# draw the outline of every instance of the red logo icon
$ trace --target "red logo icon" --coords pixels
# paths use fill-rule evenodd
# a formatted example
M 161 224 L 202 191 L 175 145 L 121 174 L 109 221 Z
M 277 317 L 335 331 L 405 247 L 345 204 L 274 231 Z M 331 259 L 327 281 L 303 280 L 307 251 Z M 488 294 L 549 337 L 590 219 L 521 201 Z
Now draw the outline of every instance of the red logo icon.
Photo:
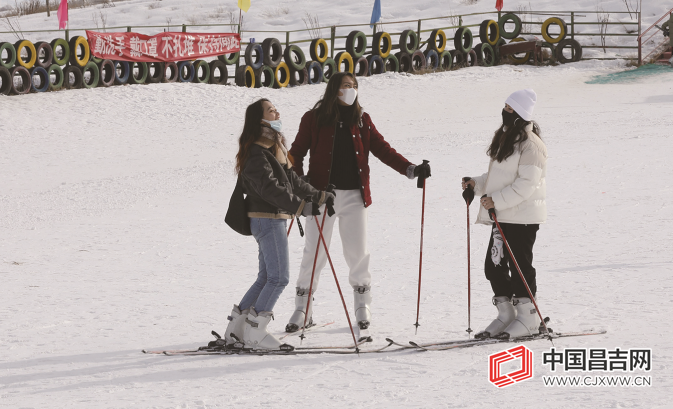
M 533 377 L 533 352 L 523 345 L 521 345 L 489 356 L 489 381 L 499 388 L 505 387 L 525 380 Z M 501 364 L 507 362 L 515 360 L 520 358 L 521 362 L 521 368 L 506 374 L 500 374 Z

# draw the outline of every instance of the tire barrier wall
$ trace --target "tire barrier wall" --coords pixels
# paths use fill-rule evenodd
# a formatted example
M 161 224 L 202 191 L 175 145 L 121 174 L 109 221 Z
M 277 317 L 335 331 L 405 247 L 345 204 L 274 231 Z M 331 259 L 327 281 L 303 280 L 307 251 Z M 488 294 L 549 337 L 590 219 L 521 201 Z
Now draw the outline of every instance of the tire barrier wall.
M 222 55 L 211 61 L 200 60 L 159 63 L 134 63 L 93 58 L 86 38 L 78 35 L 67 40 L 61 38 L 33 43 L 24 39 L 13 43 L 0 41 L 0 95 L 21 95 L 26 93 L 137 84 L 184 82 L 219 85 L 233 84 L 253 88 L 280 88 L 327 82 L 335 72 L 347 71 L 359 76 L 379 75 L 389 72 L 416 73 L 453 70 L 473 66 L 491 67 L 503 63 L 498 49 L 509 42 L 526 41 L 520 36 L 522 29 L 522 19 L 514 13 L 506 13 L 496 20 L 491 19 L 483 20 L 474 33 L 470 27 L 462 26 L 457 28 L 451 40 L 443 29 L 422 30 L 423 38 L 419 38 L 419 32 L 409 29 L 404 30 L 394 38 L 387 32 L 380 31 L 370 35 L 356 30 L 343 37 L 343 48 L 329 49 L 335 46 L 334 39 L 313 38 L 306 53 L 298 44 L 283 44 L 278 38 L 269 38 L 248 44 L 240 52 Z M 582 57 L 582 47 L 576 40 L 568 38 L 568 26 L 561 17 L 549 17 L 541 24 L 542 46 L 542 65 L 580 61 Z M 506 56 L 504 62 L 517 65 L 531 63 L 531 53 Z M 232 75 L 229 66 L 235 66 Z

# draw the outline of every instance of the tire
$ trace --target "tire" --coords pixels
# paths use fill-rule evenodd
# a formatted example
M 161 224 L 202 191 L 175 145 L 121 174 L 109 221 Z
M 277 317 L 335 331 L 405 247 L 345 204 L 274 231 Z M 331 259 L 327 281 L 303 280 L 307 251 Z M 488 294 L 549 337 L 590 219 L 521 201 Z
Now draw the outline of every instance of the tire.
M 275 84 L 275 72 L 274 68 L 265 65 L 257 72 L 258 76 L 256 79 L 256 87 L 260 87 L 273 88 Z M 262 74 L 265 74 L 263 79 Z
M 274 88 L 284 88 L 288 86 L 290 81 L 290 71 L 289 67 L 285 62 L 281 62 L 275 69 L 274 78 L 275 79 L 274 84 Z
M 352 56 L 354 60 L 359 60 L 365 53 L 367 49 L 367 37 L 363 32 L 359 31 L 353 31 L 348 34 L 346 41 L 346 51 Z
M 165 75 L 165 64 L 162 62 L 152 62 L 148 63 L 147 62 L 148 72 L 146 80 L 146 83 L 159 83 L 163 82 Z
M 16 64 L 17 55 L 16 50 L 13 44 L 8 42 L 0 42 L 0 56 L 4 50 L 8 54 L 7 59 L 0 59 L 0 66 L 5 67 L 8 71 Z
M 428 49 L 436 51 L 438 55 L 442 53 L 445 49 L 447 44 L 447 39 L 446 35 L 444 31 L 440 29 L 437 29 L 432 31 L 428 40 Z M 439 40 L 439 45 L 437 44 Z
M 61 38 L 53 39 L 51 43 L 52 51 L 52 55 L 53 63 L 63 66 L 68 62 L 70 54 L 70 48 L 69 44 L 66 40 Z M 61 56 L 59 58 L 59 53 Z M 60 54 L 59 52 L 60 47 Z
M 550 57 L 549 59 L 545 61 L 543 57 L 541 55 L 541 61 L 542 65 L 546 65 L 547 66 L 551 65 L 555 65 L 557 61 L 556 53 L 556 49 L 555 45 L 547 42 L 543 42 L 542 44 L 542 48 L 546 48 L 545 47 L 550 49 Z
M 190 61 L 182 61 L 177 63 L 178 72 L 177 81 L 183 83 L 188 83 L 193 81 L 195 74 L 194 67 Z
M 495 46 L 500 38 L 500 31 L 499 24 L 494 20 L 485 20 L 480 24 L 479 35 L 482 44 L 488 44 L 491 46 Z
M 473 44 L 473 37 L 472 33 L 470 29 L 466 27 L 461 27 L 456 30 L 454 39 L 454 43 L 455 49 L 465 54 L 469 53 L 472 48 Z
M 283 50 L 282 45 L 278 39 L 274 38 L 267 38 L 262 42 L 262 46 L 263 64 L 272 68 L 277 67 L 279 63 L 283 60 Z
M 148 71 L 148 66 L 146 62 L 129 62 L 130 74 L 128 80 L 129 84 L 144 84 L 147 80 L 149 69 Z M 138 69 L 138 75 L 135 74 L 135 69 L 136 65 Z
M 98 85 L 101 87 L 109 87 L 114 85 L 115 79 L 115 64 L 110 60 L 106 59 L 101 61 L 98 65 L 99 69 L 99 81 Z
M 244 55 L 244 60 L 246 65 L 251 66 L 255 70 L 260 70 L 264 62 L 262 45 L 258 43 L 252 43 L 247 45 Z
M 427 50 L 423 53 L 425 58 L 426 64 L 426 68 L 430 69 L 435 70 L 439 67 L 439 55 L 437 51 L 433 49 L 428 49 L 430 50 Z
M 419 41 L 418 36 L 416 32 L 412 30 L 404 30 L 399 37 L 399 49 L 404 52 L 410 55 L 418 49 Z
M 164 76 L 163 82 L 168 83 L 173 83 L 178 81 L 179 74 L 179 70 L 176 62 L 166 62 L 164 65 Z M 170 69 L 170 75 L 167 75 L 166 72 L 169 71 Z M 221 63 L 220 59 L 215 61 L 220 61 Z
M 284 60 L 287 65 L 292 69 L 296 71 L 302 70 L 306 64 L 306 58 L 302 50 L 296 45 L 291 45 L 285 49 L 284 54 Z M 295 60 L 294 56 L 296 56 L 298 61 Z
M 516 14 L 512 13 L 508 13 L 503 15 L 498 21 L 500 36 L 502 38 L 510 40 L 518 37 L 522 29 L 522 23 L 520 18 Z M 515 27 L 513 31 L 509 32 L 506 31 L 505 26 L 509 22 L 514 23 Z
M 383 61 L 385 72 L 393 72 L 398 73 L 400 70 L 400 63 L 398 59 L 395 54 L 391 54 L 386 57 Z
M 421 50 L 417 50 L 411 55 L 412 65 L 412 72 L 416 73 L 426 68 L 427 64 L 427 62 L 425 56 Z
M 35 44 L 36 56 L 36 60 L 35 65 L 40 67 L 45 68 L 45 70 L 51 66 L 53 62 L 53 52 L 50 44 L 46 42 L 37 42 Z M 41 53 L 44 53 L 44 59 L 39 58 Z
M 476 53 L 478 64 L 485 67 L 490 67 L 494 65 L 496 56 L 495 52 L 492 46 L 488 43 L 480 43 L 472 50 Z
M 357 78 L 358 77 L 365 77 L 369 75 L 369 65 L 368 61 L 366 57 L 359 57 L 354 63 L 354 72 Z
M 332 58 L 328 58 L 325 62 L 322 63 L 323 80 L 324 82 L 328 82 L 329 80 L 338 70 L 336 63 Z
M 493 48 L 494 48 L 495 56 L 495 60 L 494 65 L 499 65 L 501 62 L 502 58 L 500 54 L 500 46 L 507 44 L 506 40 L 505 39 L 501 37 Z
M 226 54 L 218 56 L 218 59 L 223 62 L 227 65 L 235 65 L 238 61 L 240 56 L 240 52 L 230 54 Z
M 513 55 L 509 55 L 508 58 L 512 64 L 517 65 L 521 65 L 526 63 L 530 60 L 531 54 L 532 53 L 528 52 L 522 57 L 516 57 Z M 514 39 L 510 41 L 510 43 L 526 41 L 524 38 L 519 37 Z
M 209 83 L 211 73 L 210 71 L 210 67 L 206 61 L 202 60 L 197 60 L 193 62 L 194 72 L 194 76 L 193 83 L 201 83 L 205 84 Z M 199 75 L 199 68 L 203 71 L 203 75 Z
M 214 60 L 209 63 L 210 73 L 210 78 L 209 83 L 215 85 L 226 85 L 228 81 L 228 70 L 226 65 L 222 61 L 218 60 Z M 217 72 L 220 75 L 216 75 Z
M 31 80 L 31 92 L 45 92 L 49 89 L 50 83 L 49 76 L 47 72 L 43 67 L 39 66 L 35 66 L 30 70 Z M 35 75 L 36 76 L 40 77 L 40 87 L 36 86 L 34 79 Z
M 451 50 L 450 53 L 452 57 L 452 66 L 455 68 L 462 68 L 466 66 L 466 54 L 459 52 L 461 51 L 455 50 Z
M 478 60 L 476 52 L 475 52 L 473 48 L 467 55 L 467 64 L 469 67 L 473 67 L 478 65 Z
M 388 57 L 391 53 L 392 49 L 392 40 L 390 34 L 386 32 L 379 32 L 374 34 L 372 42 L 372 55 L 377 55 L 384 59 Z
M 12 69 L 11 74 L 11 92 L 16 95 L 23 95 L 29 93 L 31 89 L 32 85 L 32 78 L 30 73 L 28 69 L 22 66 L 17 66 Z M 21 85 L 17 84 L 14 79 L 18 74 L 21 78 Z
M 343 51 L 336 54 L 335 60 L 337 67 L 337 72 L 347 72 L 354 73 L 354 62 L 352 57 L 347 51 Z M 342 71 L 341 66 L 342 64 L 346 64 L 346 68 L 345 71 Z
M 10 95 L 12 88 L 13 78 L 11 73 L 5 66 L 0 66 L 0 95 Z
M 88 89 L 97 87 L 100 79 L 100 73 L 98 65 L 92 61 L 90 61 L 82 68 L 82 86 Z M 88 71 L 90 74 L 90 80 L 88 83 L 85 75 Z
M 312 60 L 317 62 L 321 64 L 325 62 L 329 57 L 328 46 L 326 41 L 322 38 L 318 38 L 311 41 L 310 48 L 310 55 Z
M 78 89 L 82 88 L 82 84 L 83 78 L 81 70 L 78 66 L 70 65 L 63 69 L 64 77 L 64 85 L 66 89 Z M 73 83 L 70 82 L 71 73 L 73 78 Z
M 238 67 L 236 71 L 235 81 L 237 86 L 245 87 L 250 88 L 255 88 L 255 73 L 253 69 L 249 66 L 244 65 Z
M 319 84 L 323 82 L 323 71 L 321 63 L 317 61 L 312 61 L 308 63 L 306 68 L 308 73 L 308 83 L 311 85 L 315 85 Z
M 50 83 L 49 87 L 51 91 L 55 91 L 59 90 L 63 87 L 64 81 L 64 72 L 58 64 L 52 64 L 47 71 L 50 79 Z M 51 82 L 51 78 L 52 72 L 56 80 L 53 82 Z
M 395 54 L 395 56 L 398 61 L 399 68 L 399 72 L 403 72 L 408 73 L 412 72 L 412 62 L 411 55 L 405 52 L 399 52 Z
M 36 51 L 34 45 L 30 41 L 26 40 L 18 40 L 14 45 L 16 52 L 16 65 L 23 67 L 29 70 L 35 65 L 36 59 Z M 25 61 L 21 55 L 21 50 L 25 48 L 29 57 Z
M 553 17 L 544 21 L 541 28 L 541 34 L 545 41 L 551 44 L 556 44 L 565 39 L 568 31 L 567 25 L 563 19 L 557 17 Z M 549 29 L 552 24 L 558 25 L 560 29 L 560 33 L 557 37 L 553 37 L 549 33 Z
M 85 37 L 77 36 L 70 39 L 69 43 L 70 49 L 70 56 L 69 63 L 72 65 L 76 65 L 82 69 L 89 61 L 90 57 L 90 52 L 89 45 Z M 83 50 L 83 53 L 81 57 L 78 54 L 78 50 L 81 46 Z
M 582 56 L 582 48 L 580 44 L 576 40 L 572 39 L 564 39 L 556 45 L 556 55 L 557 61 L 563 64 L 571 62 L 576 62 L 581 60 Z M 574 52 L 574 58 L 566 58 L 563 54 L 563 50 L 567 47 L 571 47 Z
M 385 73 L 386 69 L 384 61 L 380 55 L 371 55 L 367 57 L 368 67 L 368 76 L 381 74 Z
M 308 71 L 305 66 L 302 70 L 291 70 L 290 81 L 289 85 L 293 87 L 297 86 L 306 85 L 309 83 L 308 78 Z
M 452 69 L 453 61 L 453 57 L 449 51 L 445 49 L 439 56 L 439 66 L 442 70 L 447 71 Z
M 130 69 L 130 64 L 125 61 L 113 61 L 115 69 L 115 74 L 114 85 L 123 85 L 128 83 L 130 75 L 131 70 Z

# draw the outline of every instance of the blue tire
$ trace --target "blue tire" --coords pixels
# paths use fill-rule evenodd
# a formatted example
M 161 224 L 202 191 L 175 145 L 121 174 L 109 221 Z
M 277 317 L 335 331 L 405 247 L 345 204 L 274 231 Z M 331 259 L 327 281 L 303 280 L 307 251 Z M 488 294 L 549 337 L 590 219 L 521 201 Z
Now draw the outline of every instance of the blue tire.
M 189 61 L 183 61 L 178 63 L 178 82 L 192 82 L 194 78 L 195 72 L 193 64 Z
M 50 83 L 49 76 L 47 72 L 44 68 L 39 66 L 36 66 L 30 70 L 31 82 L 31 92 L 45 92 L 49 89 Z M 40 79 L 40 85 L 36 86 L 34 77 L 39 75 Z
M 374 54 L 367 57 L 368 63 L 369 76 L 377 74 L 382 74 L 386 71 L 385 66 L 383 59 L 380 55 L 374 55 Z
M 436 70 L 439 66 L 439 56 L 436 50 L 432 49 L 428 49 L 424 53 L 426 60 L 426 68 L 430 68 L 434 70 Z
M 263 52 L 262 44 L 258 43 L 251 43 L 246 47 L 244 56 L 244 60 L 246 64 L 252 67 L 254 71 L 261 69 L 264 63 Z M 252 56 L 256 54 L 255 58 Z
M 115 71 L 115 75 L 114 84 L 117 85 L 122 85 L 127 84 L 130 76 L 130 66 L 128 62 L 124 61 L 113 61 Z
M 317 61 L 310 61 L 306 66 L 308 73 L 308 80 L 310 85 L 320 84 L 323 80 L 323 71 L 321 63 Z

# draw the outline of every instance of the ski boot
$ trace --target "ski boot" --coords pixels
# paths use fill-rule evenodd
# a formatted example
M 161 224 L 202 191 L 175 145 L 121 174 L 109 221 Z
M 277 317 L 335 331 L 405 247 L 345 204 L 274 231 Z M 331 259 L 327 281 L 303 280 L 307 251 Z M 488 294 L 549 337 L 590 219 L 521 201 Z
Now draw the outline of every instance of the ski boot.
M 371 318 L 370 305 L 372 301 L 371 290 L 370 286 L 358 286 L 354 288 L 354 305 L 356 321 L 360 329 L 368 329 Z
M 497 336 L 510 324 L 517 318 L 517 312 L 509 298 L 505 296 L 494 296 L 492 299 L 493 304 L 498 308 L 498 315 L 486 329 L 475 334 L 475 339 L 483 339 Z
M 238 305 L 234 305 L 230 316 L 227 317 L 229 323 L 225 331 L 224 337 L 227 347 L 236 348 L 243 348 L 244 344 L 243 341 L 243 337 L 245 322 L 250 309 L 240 310 Z
M 513 297 L 513 304 L 517 312 L 515 320 L 511 322 L 503 332 L 496 336 L 496 338 L 503 339 L 510 339 L 531 336 L 539 334 L 539 327 L 540 323 L 536 309 L 530 298 L 526 297 Z
M 308 289 L 303 289 L 297 288 L 295 300 L 296 309 L 285 328 L 286 332 L 292 333 L 297 331 L 303 327 L 306 314 L 306 307 L 308 299 Z M 308 318 L 306 321 L 306 328 L 313 326 L 312 314 L 313 302 L 313 298 L 309 306 Z
M 267 327 L 273 316 L 273 312 L 269 311 L 264 311 L 257 313 L 252 306 L 248 315 L 245 321 L 244 333 L 245 349 L 273 351 L 292 351 L 294 347 L 287 344 L 283 344 L 276 338 L 272 334 L 268 332 Z

